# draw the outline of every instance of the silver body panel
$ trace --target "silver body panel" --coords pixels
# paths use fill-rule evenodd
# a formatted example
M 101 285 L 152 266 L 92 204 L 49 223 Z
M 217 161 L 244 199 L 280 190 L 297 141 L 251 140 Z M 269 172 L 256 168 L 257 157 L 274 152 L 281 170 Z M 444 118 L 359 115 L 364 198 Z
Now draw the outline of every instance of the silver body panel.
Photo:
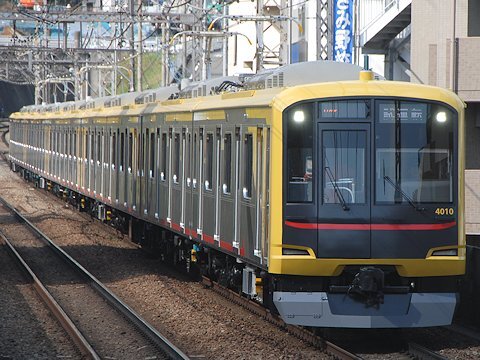
M 324 292 L 274 292 L 273 297 L 274 302 L 281 316 L 287 323 L 296 325 L 320 327 L 365 328 L 387 328 L 443 326 L 451 324 L 457 301 L 457 293 L 422 293 L 400 294 L 385 294 L 384 303 L 377 307 L 372 306 L 368 307 L 363 303 L 355 301 L 345 294 L 328 294 Z
M 33 133 L 42 133 L 37 146 L 12 146 L 12 160 L 50 180 L 136 217 L 167 228 L 236 256 L 256 265 L 266 267 L 266 235 L 261 224 L 265 221 L 266 197 L 268 186 L 265 182 L 268 163 L 265 159 L 269 145 L 265 139 L 269 130 L 265 123 L 266 119 L 249 119 L 244 109 L 232 109 L 225 112 L 225 118 L 206 119 L 192 111 L 192 120 L 167 120 L 165 114 L 147 114 L 132 116 L 121 115 L 110 123 L 107 118 L 89 118 L 66 124 L 34 124 L 30 134 L 23 134 L 18 143 L 29 144 L 34 138 Z M 251 177 L 251 188 L 248 194 L 244 192 L 245 174 L 248 169 Z M 229 159 L 225 159 L 226 154 L 225 143 L 227 133 L 230 137 Z M 246 135 L 250 140 L 250 160 L 246 158 Z M 227 177 L 227 167 L 230 172 L 230 185 L 227 192 L 224 187 Z M 208 154 L 209 166 L 207 170 L 206 158 Z M 178 144 L 175 148 L 175 136 Z

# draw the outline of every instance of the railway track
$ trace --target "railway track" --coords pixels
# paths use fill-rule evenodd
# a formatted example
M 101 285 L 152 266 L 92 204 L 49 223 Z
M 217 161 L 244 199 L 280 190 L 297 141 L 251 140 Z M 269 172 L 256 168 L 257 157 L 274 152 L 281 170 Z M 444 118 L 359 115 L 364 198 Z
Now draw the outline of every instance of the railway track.
M 408 342 L 408 354 L 415 359 L 422 360 L 447 360 L 449 359 L 433 351 L 415 343 L 410 342 L 409 344 Z
M 0 196 L 0 208 L 14 215 L 18 223 L 3 225 L 4 231 L 1 236 L 14 256 L 33 282 L 35 288 L 55 316 L 78 347 L 84 356 L 91 359 L 110 358 L 142 358 L 187 359 L 189 358 L 171 343 L 166 338 L 137 315 L 133 310 L 110 291 L 78 263 L 54 243 Z M 22 229 L 18 228 L 19 223 Z
M 328 341 L 306 329 L 298 326 L 287 324 L 279 317 L 273 314 L 267 309 L 255 302 L 240 295 L 233 291 L 222 286 L 206 277 L 202 277 L 203 284 L 222 296 L 227 299 L 239 305 L 260 316 L 271 323 L 285 330 L 294 336 L 322 350 L 336 359 L 347 360 L 357 360 L 362 358 L 337 345 Z

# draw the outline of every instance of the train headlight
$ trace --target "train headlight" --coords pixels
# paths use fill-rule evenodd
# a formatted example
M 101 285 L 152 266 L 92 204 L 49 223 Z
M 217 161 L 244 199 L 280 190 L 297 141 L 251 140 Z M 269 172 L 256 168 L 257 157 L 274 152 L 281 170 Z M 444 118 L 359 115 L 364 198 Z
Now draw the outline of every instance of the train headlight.
M 303 111 L 299 110 L 298 110 L 293 113 L 293 118 L 294 122 L 299 123 L 303 123 L 305 120 L 305 113 Z
M 436 114 L 436 121 L 440 123 L 445 123 L 447 120 L 447 116 L 446 112 L 442 111 L 441 111 Z

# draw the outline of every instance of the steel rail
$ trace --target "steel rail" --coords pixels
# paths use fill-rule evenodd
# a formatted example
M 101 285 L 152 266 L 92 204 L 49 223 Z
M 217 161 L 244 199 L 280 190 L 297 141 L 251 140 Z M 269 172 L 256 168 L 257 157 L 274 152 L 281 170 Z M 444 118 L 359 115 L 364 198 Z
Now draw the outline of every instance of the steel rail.
M 65 261 L 89 281 L 91 286 L 100 294 L 127 319 L 136 326 L 139 331 L 145 336 L 159 349 L 164 352 L 166 356 L 173 360 L 189 360 L 188 356 L 185 354 L 136 313 L 134 310 L 121 300 L 98 280 L 79 263 L 58 246 L 45 234 L 21 214 L 3 198 L 0 196 L 0 202 L 12 212 L 19 219 L 23 222 L 49 246 Z
M 273 314 L 267 309 L 256 302 L 246 298 L 231 290 L 222 286 L 203 275 L 202 280 L 203 284 L 222 296 L 235 303 L 260 316 L 271 323 L 285 330 L 296 337 L 307 342 L 315 347 L 319 348 L 336 359 L 345 360 L 360 360 L 360 357 L 324 339 L 301 327 L 285 323 L 281 318 Z
M 408 353 L 416 359 L 423 360 L 447 360 L 449 359 L 445 357 L 424 347 L 419 345 L 415 343 L 409 342 L 408 345 Z
M 83 355 L 90 359 L 100 360 L 100 356 L 95 351 L 80 331 L 58 303 L 34 273 L 1 230 L 0 231 L 0 236 L 7 246 L 8 251 L 18 263 L 21 268 L 31 280 L 34 288 L 40 297 L 50 310 L 54 316 L 68 334 Z

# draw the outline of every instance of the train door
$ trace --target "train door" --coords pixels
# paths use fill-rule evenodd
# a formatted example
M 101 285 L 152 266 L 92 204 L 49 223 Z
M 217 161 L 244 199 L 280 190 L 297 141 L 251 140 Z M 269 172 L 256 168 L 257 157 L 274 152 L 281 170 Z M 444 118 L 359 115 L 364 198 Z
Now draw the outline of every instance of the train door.
M 138 131 L 137 128 L 131 128 L 131 145 L 130 149 L 131 155 L 129 160 L 130 162 L 129 182 L 131 210 L 137 213 L 139 204 L 138 198 L 139 196 L 139 187 L 140 183 L 139 179 L 140 175 L 140 148 L 141 132 Z
M 74 159 L 73 161 L 74 153 L 74 146 L 75 132 L 73 127 L 69 129 L 67 134 L 68 138 L 68 144 L 66 157 L 67 159 L 67 184 L 74 185 L 73 179 L 73 175 Z
M 192 221 L 191 228 L 194 236 L 202 233 L 202 195 L 201 197 L 202 192 L 203 166 L 203 159 L 204 149 L 203 145 L 204 141 L 204 128 L 195 128 L 193 135 L 193 160 L 192 189 L 191 187 L 192 195 Z
M 182 215 L 183 207 L 184 185 L 184 162 L 185 142 L 186 128 L 177 127 L 172 130 L 171 149 L 170 153 L 171 155 L 170 163 L 171 161 L 171 190 L 170 215 L 171 227 L 178 231 L 183 231 L 181 222 L 183 222 Z
M 201 201 L 202 205 L 200 209 L 202 213 L 209 216 L 203 216 L 201 224 L 202 226 L 202 239 L 209 243 L 213 243 L 220 240 L 219 239 L 216 227 L 218 215 L 217 202 L 216 204 L 217 195 L 217 175 L 219 151 L 220 139 L 220 129 L 214 128 L 206 128 L 206 131 L 204 141 L 204 145 L 203 180 L 201 184 L 202 192 Z
M 238 170 L 237 152 L 236 148 L 239 143 L 239 128 L 229 127 L 224 129 L 221 141 L 222 152 L 221 161 L 220 182 L 219 180 L 220 187 L 219 191 L 220 215 L 219 223 L 221 239 L 228 247 L 231 246 L 238 249 L 238 240 L 236 243 L 235 230 L 235 226 L 237 222 L 236 200 L 237 194 L 237 187 L 235 181 Z M 234 130 L 238 129 L 238 133 Z
M 89 157 L 88 155 L 89 161 L 89 175 L 88 190 L 90 194 L 90 195 L 94 193 L 95 185 L 95 159 L 94 161 L 95 155 L 95 129 L 93 126 L 92 129 L 88 132 L 90 133 L 89 138 Z
M 185 143 L 184 156 L 184 190 L 182 218 L 182 222 L 185 229 L 186 234 L 189 235 L 192 228 L 192 213 L 193 215 L 192 206 L 193 202 L 192 201 L 192 150 L 193 152 L 192 146 L 193 142 L 192 141 L 193 138 L 192 127 L 188 127 L 187 130 Z
M 62 144 L 60 157 L 61 161 L 61 180 L 63 184 L 65 184 L 68 178 L 67 174 L 68 164 L 68 158 L 67 153 L 68 155 L 69 139 L 69 132 L 67 127 L 66 126 L 62 126 L 61 142 Z
M 152 128 L 147 128 L 145 136 L 146 137 L 145 154 L 145 181 L 146 187 L 142 195 L 143 201 L 144 215 L 154 216 L 155 211 L 156 185 L 157 169 L 155 156 L 157 143 L 157 135 L 156 130 L 153 126 Z
M 94 181 L 94 193 L 96 198 L 103 196 L 102 190 L 103 176 L 103 167 L 102 160 L 103 156 L 102 151 L 103 147 L 104 131 L 102 127 L 97 127 L 95 133 L 95 145 L 94 164 L 95 168 L 94 173 L 95 180 Z
M 142 115 L 139 120 L 141 125 L 137 131 L 135 145 L 135 166 L 136 170 L 134 174 L 135 188 L 135 194 L 134 198 L 135 204 L 135 208 L 141 215 L 142 211 L 143 213 L 142 194 L 145 188 L 145 166 L 144 162 L 145 154 L 145 135 L 143 123 L 144 123 L 144 118 Z
M 110 172 L 109 195 L 109 201 L 113 202 L 118 199 L 117 190 L 117 185 L 118 163 L 118 145 L 119 131 L 114 126 L 111 130 L 111 160 L 109 165 L 110 167 Z
M 117 176 L 116 199 L 123 207 L 127 207 L 126 187 L 127 167 L 127 162 L 128 150 L 127 146 L 128 142 L 128 128 L 119 128 L 119 156 Z
M 253 256 L 262 259 L 261 239 L 261 233 L 259 225 L 260 213 L 261 192 L 263 159 L 263 129 L 255 127 L 242 127 L 241 145 L 240 182 L 239 223 L 239 228 L 240 249 L 244 249 L 246 258 Z
M 169 215 L 168 213 L 169 199 L 169 184 L 170 174 L 169 170 L 170 148 L 170 134 L 166 127 L 161 128 L 161 138 L 159 150 L 160 150 L 160 169 L 159 185 L 158 187 L 159 191 L 158 208 L 158 216 L 162 224 L 166 224 L 165 223 Z
M 370 140 L 370 125 L 357 123 L 317 123 L 317 158 L 318 167 L 315 175 L 318 180 L 318 223 L 314 225 L 318 230 L 318 258 L 369 258 L 371 253 L 370 214 L 370 152 L 369 148 Z M 311 173 L 313 159 L 307 157 L 306 171 Z
M 78 164 L 79 170 L 79 179 L 80 177 L 79 184 L 80 188 L 83 192 L 85 189 L 85 178 L 86 156 L 86 131 L 84 127 L 80 127 L 80 139 L 79 160 Z
M 126 156 L 127 160 L 125 166 L 126 164 L 125 181 L 125 205 L 129 211 L 133 209 L 134 188 L 133 175 L 135 171 L 133 167 L 134 161 L 133 162 L 134 156 L 134 144 L 136 133 L 135 128 L 128 128 L 127 133 L 127 137 L 126 141 L 127 147 L 127 152 Z
M 105 201 L 111 201 L 111 179 L 112 171 L 111 167 L 112 159 L 112 130 L 111 126 L 105 127 L 104 136 L 104 148 L 103 146 L 104 151 L 103 168 L 104 173 L 103 184 L 103 196 L 105 199 Z

